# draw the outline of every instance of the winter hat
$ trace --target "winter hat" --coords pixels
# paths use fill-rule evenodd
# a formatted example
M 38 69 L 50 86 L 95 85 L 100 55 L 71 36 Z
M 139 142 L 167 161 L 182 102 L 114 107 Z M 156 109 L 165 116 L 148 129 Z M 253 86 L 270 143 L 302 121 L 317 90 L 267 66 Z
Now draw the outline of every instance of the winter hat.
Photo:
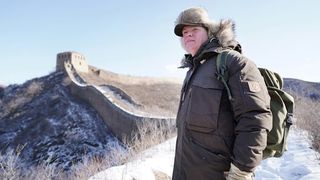
M 211 37 L 217 32 L 219 28 L 219 24 L 218 24 L 211 20 L 210 19 L 205 9 L 198 7 L 195 7 L 187 9 L 180 13 L 175 23 L 174 33 L 178 36 L 182 37 L 182 31 L 185 26 L 201 26 L 205 28 L 208 32 L 208 36 Z

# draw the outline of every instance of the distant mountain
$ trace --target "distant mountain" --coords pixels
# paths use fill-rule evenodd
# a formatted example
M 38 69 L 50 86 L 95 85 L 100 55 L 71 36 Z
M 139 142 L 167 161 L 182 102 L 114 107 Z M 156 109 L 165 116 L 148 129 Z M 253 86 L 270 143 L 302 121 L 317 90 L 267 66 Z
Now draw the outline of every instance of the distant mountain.
M 319 101 L 320 99 L 320 83 L 304 81 L 302 80 L 290 78 L 285 78 L 284 81 L 284 89 L 289 92 L 292 92 L 293 95 L 297 97 L 305 97 L 310 99 L 313 100 Z

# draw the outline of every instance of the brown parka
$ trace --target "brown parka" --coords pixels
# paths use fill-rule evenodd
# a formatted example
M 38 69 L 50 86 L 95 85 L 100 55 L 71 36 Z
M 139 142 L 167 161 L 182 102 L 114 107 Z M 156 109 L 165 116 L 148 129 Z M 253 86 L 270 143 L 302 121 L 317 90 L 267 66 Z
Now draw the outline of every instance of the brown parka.
M 232 21 L 221 21 L 219 30 L 217 34 L 202 45 L 195 56 L 186 55 L 181 66 L 189 68 L 185 78 L 181 92 L 181 98 L 177 116 L 177 126 L 178 130 L 173 175 L 172 180 L 216 180 L 225 179 L 224 173 L 229 170 L 231 162 L 242 171 L 252 172 L 262 159 L 262 152 L 266 145 L 267 132 L 272 128 L 272 116 L 270 110 L 270 99 L 262 77 L 258 69 L 254 63 L 240 53 L 241 51 L 240 45 L 234 40 L 234 25 Z M 224 48 L 233 49 L 227 59 L 227 63 L 229 79 L 228 83 L 233 99 L 229 100 L 225 87 L 218 79 L 216 75 L 216 57 Z

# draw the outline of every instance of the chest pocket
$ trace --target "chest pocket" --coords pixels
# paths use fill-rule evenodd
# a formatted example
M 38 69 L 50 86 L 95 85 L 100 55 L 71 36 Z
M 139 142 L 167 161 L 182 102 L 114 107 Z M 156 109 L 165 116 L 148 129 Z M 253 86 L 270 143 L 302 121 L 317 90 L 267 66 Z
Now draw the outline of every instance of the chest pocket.
M 210 77 L 203 77 L 194 79 L 191 85 L 190 94 L 190 99 L 189 110 L 187 115 L 186 124 L 187 129 L 194 131 L 205 133 L 209 133 L 215 131 L 217 128 L 219 112 L 220 103 L 223 89 L 223 85 L 219 82 L 218 82 L 214 76 Z

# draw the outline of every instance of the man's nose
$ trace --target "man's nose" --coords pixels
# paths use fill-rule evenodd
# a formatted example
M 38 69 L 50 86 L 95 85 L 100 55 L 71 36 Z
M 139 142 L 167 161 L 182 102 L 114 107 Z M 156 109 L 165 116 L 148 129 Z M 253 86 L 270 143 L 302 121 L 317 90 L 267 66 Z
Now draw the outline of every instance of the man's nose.
M 186 35 L 187 36 L 191 37 L 193 35 L 191 31 L 189 32 L 187 32 Z

